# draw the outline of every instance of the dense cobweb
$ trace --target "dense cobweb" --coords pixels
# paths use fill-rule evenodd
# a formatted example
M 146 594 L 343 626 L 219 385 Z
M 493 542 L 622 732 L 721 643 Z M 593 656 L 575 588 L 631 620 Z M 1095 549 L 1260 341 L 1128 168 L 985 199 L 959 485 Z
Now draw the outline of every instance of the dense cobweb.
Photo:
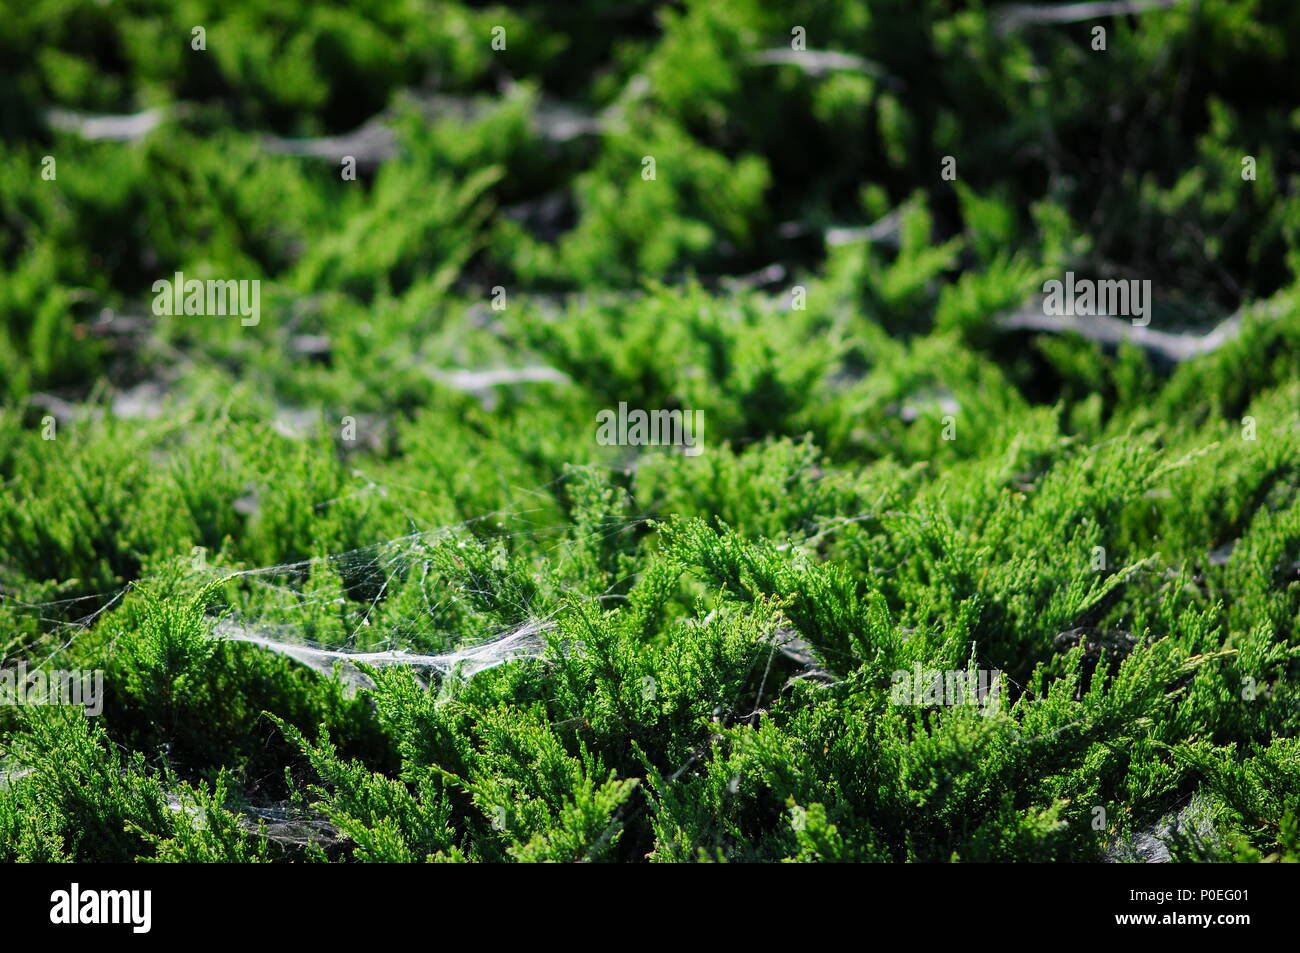
M 460 554 L 489 551 L 502 561 L 508 551 L 529 552 L 555 565 L 563 565 L 575 543 L 569 526 L 529 522 L 539 496 L 551 493 L 558 480 L 519 492 L 520 506 L 310 559 L 253 567 L 212 566 L 198 547 L 186 571 L 194 588 L 216 583 L 225 595 L 210 611 L 209 636 L 219 641 L 242 643 L 284 656 L 330 678 L 338 678 L 351 690 L 374 686 L 365 668 L 402 667 L 411 670 L 425 687 L 445 678 L 466 679 L 515 660 L 540 659 L 546 653 L 547 634 L 554 630 L 557 600 L 521 593 L 507 586 L 488 593 L 449 584 L 446 573 L 448 559 L 460 564 Z M 20 648 L 28 671 L 56 666 L 73 643 L 122 602 L 134 586 L 149 587 L 155 581 L 147 575 L 115 591 L 46 602 L 27 602 L 6 594 L 9 609 L 35 618 L 46 637 Z M 601 525 L 597 534 L 633 532 L 644 520 L 629 519 Z M 604 600 L 608 594 L 564 592 L 565 598 Z M 499 609 L 486 613 L 476 604 L 488 595 Z M 371 482 L 368 491 L 385 491 L 384 485 Z

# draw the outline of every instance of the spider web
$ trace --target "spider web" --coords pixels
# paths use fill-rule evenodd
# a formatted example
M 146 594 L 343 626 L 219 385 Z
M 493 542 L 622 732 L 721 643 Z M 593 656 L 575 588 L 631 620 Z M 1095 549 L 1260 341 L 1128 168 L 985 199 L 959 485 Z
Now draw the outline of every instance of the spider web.
M 362 667 L 410 669 L 425 688 L 448 678 L 466 679 L 512 661 L 543 658 L 558 609 L 568 600 L 604 602 L 618 597 L 609 592 L 559 591 L 528 593 L 523 586 L 492 587 L 492 582 L 513 579 L 506 572 L 513 553 L 525 570 L 562 570 L 580 545 L 599 538 L 635 531 L 645 519 L 608 520 L 582 537 L 565 521 L 532 522 L 529 515 L 548 507 L 529 505 L 539 495 L 554 505 L 553 489 L 580 467 L 539 486 L 515 491 L 520 505 L 352 549 L 295 561 L 240 569 L 206 564 L 206 555 L 189 567 L 190 583 L 224 582 L 227 605 L 209 618 L 210 637 L 226 643 L 241 643 L 279 654 L 319 673 L 342 681 L 349 693 L 375 684 Z M 9 646 L 7 663 L 22 657 L 29 672 L 49 669 L 137 587 L 147 587 L 156 580 L 148 575 L 112 591 L 43 602 L 27 602 L 10 593 L 0 595 L 7 607 L 36 619 L 43 633 L 38 640 Z M 502 571 L 500 579 L 454 584 L 446 569 L 475 553 L 480 562 L 491 552 L 491 566 Z M 405 488 L 372 480 L 353 494 L 380 493 L 396 497 Z M 406 518 L 414 527 L 421 521 L 403 507 Z M 492 612 L 482 609 L 485 601 L 496 604 Z M 89 605 L 90 613 L 75 615 Z

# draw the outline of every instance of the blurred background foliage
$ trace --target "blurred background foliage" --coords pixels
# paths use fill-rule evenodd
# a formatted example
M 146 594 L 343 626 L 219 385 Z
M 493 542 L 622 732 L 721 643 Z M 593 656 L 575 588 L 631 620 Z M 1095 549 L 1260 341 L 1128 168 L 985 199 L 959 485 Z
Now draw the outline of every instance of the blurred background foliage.
M 864 316 L 897 334 L 925 333 L 938 319 L 981 341 L 981 325 L 1041 282 L 1040 269 L 1153 280 L 1164 327 L 1200 327 L 1292 283 L 1300 236 L 1295 190 L 1300 89 L 1293 62 L 1300 12 L 1283 0 L 1195 0 L 1105 20 L 1106 50 L 1092 50 L 1092 22 L 1044 22 L 1013 7 L 951 0 L 768 4 L 706 0 L 676 4 L 238 3 L 38 0 L 10 4 L 0 36 L 0 120 L 4 354 L 8 396 L 84 380 L 104 359 L 69 336 L 100 308 L 137 309 L 155 277 L 178 269 L 254 276 L 299 292 L 338 293 L 367 307 L 381 289 L 403 300 L 435 277 L 442 292 L 472 298 L 499 284 L 517 292 L 639 287 L 645 279 L 717 279 L 781 265 L 788 284 L 836 271 Z M 340 147 L 312 159 L 283 157 L 284 140 L 347 134 L 375 119 L 397 137 L 389 161 L 366 163 L 356 184 L 339 177 Z M 86 142 L 68 130 L 67 114 L 129 114 L 161 109 L 156 127 L 134 143 Z M 32 174 L 44 154 L 59 161 L 57 187 Z M 907 231 L 862 231 L 892 214 L 905 216 Z M 794 28 L 806 31 L 805 60 L 790 50 Z M 653 186 L 640 177 L 643 156 L 657 161 Z M 955 159 L 956 182 L 939 178 L 944 156 Z M 1242 157 L 1254 157 L 1257 179 L 1242 181 Z M 191 49 L 193 27 L 205 29 L 206 51 Z M 505 28 L 506 50 L 491 49 L 493 28 Z

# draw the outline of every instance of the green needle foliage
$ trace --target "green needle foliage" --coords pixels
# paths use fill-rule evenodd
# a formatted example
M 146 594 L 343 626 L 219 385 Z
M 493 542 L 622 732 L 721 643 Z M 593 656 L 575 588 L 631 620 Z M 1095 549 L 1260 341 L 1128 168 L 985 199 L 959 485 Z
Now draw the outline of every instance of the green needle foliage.
M 7 12 L 0 46 L 0 672 L 101 672 L 102 710 L 0 701 L 0 859 L 7 861 L 646 862 L 1300 860 L 1300 377 L 1299 6 L 1262 0 L 1203 0 L 1088 22 L 1048 23 L 1024 5 L 932 0 L 537 4 L 31 1 Z M 1152 324 L 1121 342 L 1007 321 L 1063 273 L 1153 281 Z M 260 281 L 261 320 L 153 313 L 153 282 L 188 277 Z M 703 451 L 600 444 L 595 415 L 619 406 L 703 414 Z M 159 124 L 131 138 L 78 135 L 75 116 L 151 111 Z

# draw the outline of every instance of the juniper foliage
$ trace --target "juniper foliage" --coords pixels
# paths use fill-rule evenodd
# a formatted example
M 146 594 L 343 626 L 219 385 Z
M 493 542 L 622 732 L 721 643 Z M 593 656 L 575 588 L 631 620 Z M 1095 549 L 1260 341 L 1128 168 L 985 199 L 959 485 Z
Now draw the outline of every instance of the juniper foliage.
M 0 857 L 7 861 L 971 861 L 1123 859 L 1153 831 L 1177 861 L 1300 860 L 1300 307 L 1300 204 L 1295 186 L 1298 8 L 1256 0 L 1208 0 L 1107 19 L 1107 52 L 1091 51 L 1089 26 L 1012 22 L 1001 5 L 909 0 L 524 5 L 80 2 L 33 1 L 7 12 L 0 60 L 0 666 L 104 671 L 104 714 L 94 719 L 63 707 L 0 705 Z M 1237 335 L 1174 366 L 1147 348 L 1009 328 L 1003 318 L 1064 270 L 1157 278 L 1156 329 L 1201 335 L 1242 308 Z M 150 284 L 175 272 L 261 280 L 263 321 L 152 316 Z M 617 404 L 704 412 L 705 452 L 698 456 L 597 444 L 593 415 Z M 381 114 L 388 147 L 351 182 L 301 144 L 348 133 Z M 898 703 L 900 674 L 1004 675 L 981 704 Z M 79 136 L 49 108 L 82 114 L 161 110 L 160 125 L 131 142 Z M 787 61 L 793 24 L 840 59 Z M 190 48 L 193 22 L 207 25 L 208 51 Z

